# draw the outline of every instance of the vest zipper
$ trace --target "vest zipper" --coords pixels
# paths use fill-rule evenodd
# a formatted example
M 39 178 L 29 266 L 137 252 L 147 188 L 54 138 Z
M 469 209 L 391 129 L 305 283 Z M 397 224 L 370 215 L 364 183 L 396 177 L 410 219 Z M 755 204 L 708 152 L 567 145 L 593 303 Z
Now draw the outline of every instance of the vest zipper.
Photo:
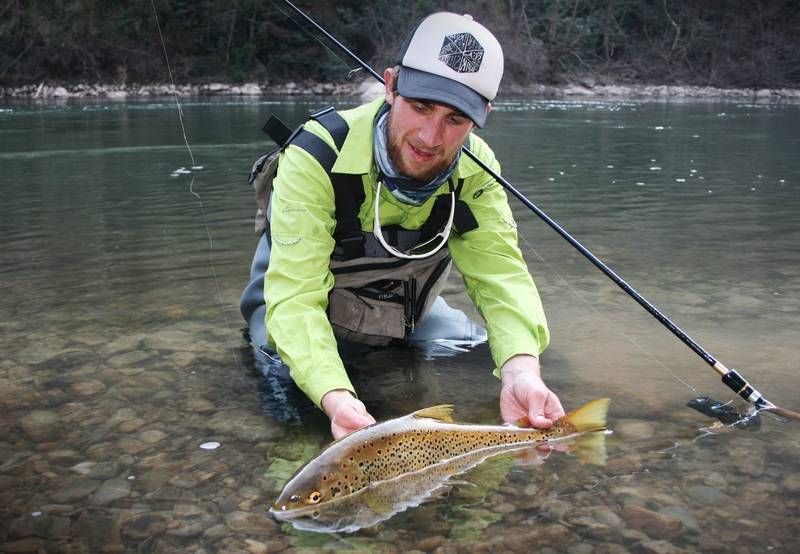
M 365 298 L 387 302 L 397 303 L 398 304 L 404 301 L 395 293 L 381 292 L 368 290 L 365 288 L 361 288 L 347 287 L 343 290 L 347 290 L 351 292 L 358 298 L 372 309 L 374 307 L 366 302 Z
M 404 281 L 404 312 L 406 323 L 406 337 L 408 337 L 414 333 L 417 314 L 416 301 L 416 279 L 412 277 L 408 281 Z

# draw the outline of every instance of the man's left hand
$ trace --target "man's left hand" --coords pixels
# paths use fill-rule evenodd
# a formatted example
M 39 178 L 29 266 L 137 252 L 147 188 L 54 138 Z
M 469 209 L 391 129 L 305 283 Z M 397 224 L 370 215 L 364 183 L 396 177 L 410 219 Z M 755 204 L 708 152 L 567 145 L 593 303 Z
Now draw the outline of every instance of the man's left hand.
M 565 414 L 558 397 L 551 391 L 547 387 L 541 378 L 538 359 L 529 355 L 516 355 L 506 361 L 501 368 L 502 387 L 500 397 L 500 411 L 503 421 L 510 423 L 515 423 L 521 420 L 528 420 L 533 427 L 544 429 L 551 427 L 554 421 Z

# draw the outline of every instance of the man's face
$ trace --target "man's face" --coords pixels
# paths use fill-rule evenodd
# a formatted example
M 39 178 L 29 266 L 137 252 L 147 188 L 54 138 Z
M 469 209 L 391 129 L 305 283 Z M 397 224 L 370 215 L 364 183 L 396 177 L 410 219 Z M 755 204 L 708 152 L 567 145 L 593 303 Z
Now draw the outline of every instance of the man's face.
M 392 106 L 388 116 L 387 134 L 388 138 L 388 152 L 391 160 L 395 167 L 403 176 L 423 182 L 430 181 L 447 168 L 452 162 L 473 126 L 473 122 L 461 112 L 449 106 L 432 101 L 408 99 L 391 92 L 391 99 L 387 93 L 387 100 Z

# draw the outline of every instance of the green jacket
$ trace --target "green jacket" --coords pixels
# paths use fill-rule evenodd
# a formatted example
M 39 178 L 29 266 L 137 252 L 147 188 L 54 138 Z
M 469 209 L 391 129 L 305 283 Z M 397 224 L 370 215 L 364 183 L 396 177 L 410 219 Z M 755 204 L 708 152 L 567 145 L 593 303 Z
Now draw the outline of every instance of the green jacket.
M 330 179 L 312 156 L 293 144 L 281 156 L 271 199 L 271 253 L 264 284 L 268 340 L 288 366 L 292 379 L 317 406 L 327 391 L 342 388 L 355 393 L 338 354 L 336 342 L 326 314 L 329 293 L 335 281 L 328 265 L 334 246 L 334 195 Z M 496 374 L 505 361 L 516 354 L 539 355 L 546 347 L 550 336 L 539 296 L 517 244 L 516 226 L 503 188 L 466 156 L 462 156 L 453 179 L 465 179 L 459 198 L 468 204 L 480 226 L 461 235 L 452 233 L 447 244 L 454 263 L 463 276 L 468 294 L 485 320 Z M 373 120 L 384 101 L 379 99 L 354 109 L 340 112 L 350 129 L 332 172 L 363 175 L 366 198 L 359 213 L 363 232 L 372 232 L 375 187 L 377 176 L 372 154 Z M 380 225 L 399 224 L 408 229 L 419 229 L 428 217 L 434 202 L 434 196 L 420 206 L 403 205 L 382 186 L 380 206 Z M 473 134 L 470 140 L 471 151 L 498 172 L 500 167 L 488 145 Z M 319 136 L 335 149 L 333 139 L 319 123 L 312 121 L 305 124 L 305 129 Z M 446 182 L 435 194 L 448 193 Z

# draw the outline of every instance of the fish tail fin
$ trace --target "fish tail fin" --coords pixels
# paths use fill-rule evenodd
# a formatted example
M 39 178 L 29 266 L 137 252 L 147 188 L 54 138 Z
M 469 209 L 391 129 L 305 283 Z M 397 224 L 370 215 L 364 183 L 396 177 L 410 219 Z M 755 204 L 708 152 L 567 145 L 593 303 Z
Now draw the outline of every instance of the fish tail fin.
M 606 420 L 610 402 L 610 398 L 600 398 L 589 402 L 577 409 L 563 416 L 559 421 L 565 424 L 572 432 L 581 433 L 606 430 Z
M 607 460 L 606 441 L 606 432 L 592 432 L 577 437 L 568 447 L 568 452 L 579 459 L 582 464 L 605 465 Z

